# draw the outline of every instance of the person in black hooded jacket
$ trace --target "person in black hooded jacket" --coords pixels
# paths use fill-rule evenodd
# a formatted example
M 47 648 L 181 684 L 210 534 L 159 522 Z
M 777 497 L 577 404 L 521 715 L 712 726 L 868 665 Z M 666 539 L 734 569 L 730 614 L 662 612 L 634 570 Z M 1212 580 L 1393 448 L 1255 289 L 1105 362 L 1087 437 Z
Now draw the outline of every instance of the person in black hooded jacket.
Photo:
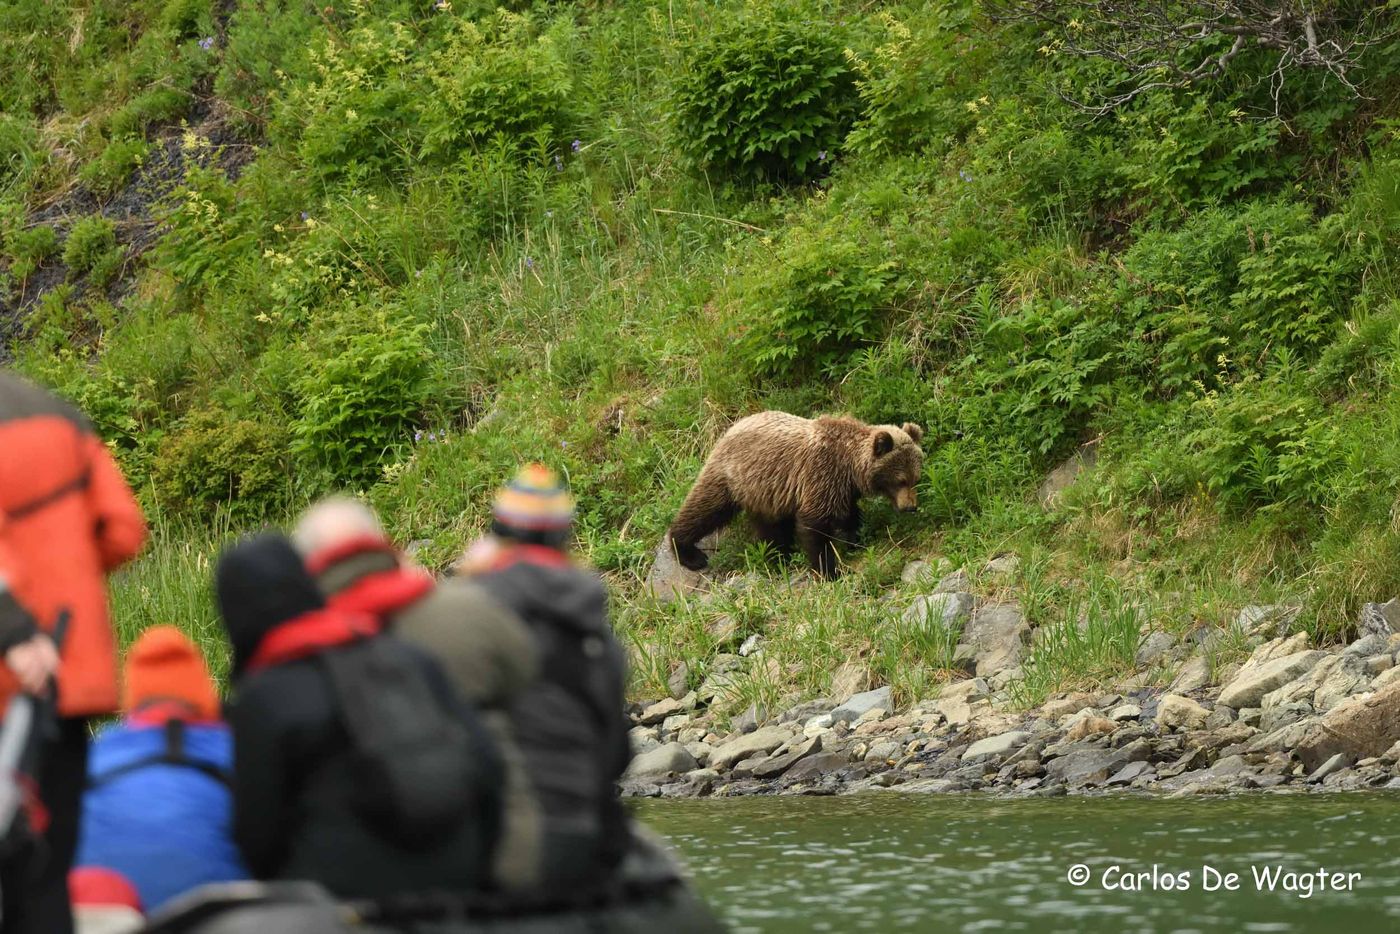
M 540 465 L 528 465 L 498 494 L 493 508 L 492 543 L 469 554 L 460 570 L 471 575 L 497 602 L 515 612 L 533 632 L 540 655 L 540 676 L 516 698 L 508 714 L 543 816 L 541 890 L 543 899 L 587 898 L 611 881 L 630 844 L 630 830 L 615 786 L 631 759 L 625 704 L 626 655 L 609 626 L 605 586 L 596 575 L 574 564 L 565 550 L 572 535 L 573 502 L 552 472 Z
M 234 740 L 234 835 L 252 875 L 262 879 L 305 879 L 318 882 L 340 898 L 381 898 L 429 892 L 469 893 L 486 885 L 497 813 L 493 787 L 500 782 L 489 748 L 440 669 L 426 654 L 379 631 L 379 623 L 371 617 L 329 608 L 288 539 L 270 532 L 235 545 L 220 558 L 216 573 L 217 598 L 233 651 L 233 695 L 228 714 Z M 399 786 L 367 774 L 365 719 L 384 725 L 375 707 L 401 709 L 407 706 L 370 679 L 354 688 L 362 693 L 351 715 L 343 680 L 337 682 L 333 666 L 368 660 L 411 674 L 409 680 L 425 686 L 427 702 L 459 716 L 478 745 L 477 781 L 456 787 L 462 817 L 417 838 L 382 820 L 375 801 Z M 391 734 L 397 721 L 411 734 L 419 717 L 386 718 Z

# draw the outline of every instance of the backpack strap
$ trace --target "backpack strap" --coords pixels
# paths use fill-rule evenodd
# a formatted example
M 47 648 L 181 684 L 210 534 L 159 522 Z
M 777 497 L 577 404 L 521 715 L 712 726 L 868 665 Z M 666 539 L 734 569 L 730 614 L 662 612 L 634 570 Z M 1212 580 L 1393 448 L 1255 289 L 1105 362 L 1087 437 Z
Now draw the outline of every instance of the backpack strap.
M 85 491 L 90 483 L 90 470 L 84 469 L 79 475 L 50 491 L 6 510 L 6 514 L 9 520 L 18 522 L 38 513 L 67 497 Z
M 164 726 L 165 747 L 161 752 L 123 764 L 91 778 L 88 783 L 89 790 L 98 788 L 126 775 L 154 766 L 172 766 L 188 768 L 201 773 L 226 787 L 231 787 L 231 776 L 228 771 L 213 764 L 188 755 L 185 749 L 185 722 L 177 719 L 170 719 Z

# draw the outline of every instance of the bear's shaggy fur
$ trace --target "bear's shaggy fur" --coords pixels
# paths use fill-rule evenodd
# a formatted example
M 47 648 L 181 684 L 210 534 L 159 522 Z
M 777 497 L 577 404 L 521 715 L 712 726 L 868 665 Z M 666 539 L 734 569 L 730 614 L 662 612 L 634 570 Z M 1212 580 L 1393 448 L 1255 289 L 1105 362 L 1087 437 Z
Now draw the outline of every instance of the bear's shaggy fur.
M 813 569 L 827 578 L 838 575 L 834 542 L 855 543 L 859 524 L 859 498 L 863 495 L 884 495 L 902 512 L 917 508 L 915 488 L 923 471 L 922 430 L 917 424 L 871 426 L 851 418 L 824 417 L 808 419 L 777 411 L 766 411 L 739 420 L 723 435 L 706 462 L 668 533 L 680 564 L 692 570 L 702 570 L 709 561 L 697 544 L 706 536 L 729 523 L 740 510 L 749 514 L 760 534 L 786 552 L 799 543 Z

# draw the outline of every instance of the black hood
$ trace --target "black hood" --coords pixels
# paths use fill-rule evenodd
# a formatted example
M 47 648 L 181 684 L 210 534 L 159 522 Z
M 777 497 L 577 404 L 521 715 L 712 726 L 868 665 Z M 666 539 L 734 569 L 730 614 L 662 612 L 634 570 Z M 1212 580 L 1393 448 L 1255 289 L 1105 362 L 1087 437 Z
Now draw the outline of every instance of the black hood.
M 233 675 L 240 675 L 264 636 L 275 627 L 310 611 L 324 606 L 324 598 L 290 541 L 282 533 L 269 532 L 242 540 L 225 551 L 220 557 L 215 574 L 216 597 L 233 652 Z
M 477 580 L 519 615 L 528 619 L 545 620 L 562 627 L 585 633 L 603 631 L 609 628 L 607 610 L 607 593 L 602 581 L 594 574 L 574 566 L 554 566 L 521 562 L 482 576 Z

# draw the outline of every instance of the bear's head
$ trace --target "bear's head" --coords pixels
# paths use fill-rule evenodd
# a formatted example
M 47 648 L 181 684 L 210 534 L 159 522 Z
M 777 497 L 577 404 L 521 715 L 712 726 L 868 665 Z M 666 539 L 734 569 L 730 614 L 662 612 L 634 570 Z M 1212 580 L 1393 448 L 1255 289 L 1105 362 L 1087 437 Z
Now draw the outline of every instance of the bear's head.
M 873 494 L 886 496 L 900 512 L 908 512 L 917 509 L 916 487 L 922 476 L 923 452 L 920 446 L 924 431 L 917 424 L 906 423 L 901 426 L 884 425 L 872 426 L 870 430 L 871 458 L 865 487 Z

